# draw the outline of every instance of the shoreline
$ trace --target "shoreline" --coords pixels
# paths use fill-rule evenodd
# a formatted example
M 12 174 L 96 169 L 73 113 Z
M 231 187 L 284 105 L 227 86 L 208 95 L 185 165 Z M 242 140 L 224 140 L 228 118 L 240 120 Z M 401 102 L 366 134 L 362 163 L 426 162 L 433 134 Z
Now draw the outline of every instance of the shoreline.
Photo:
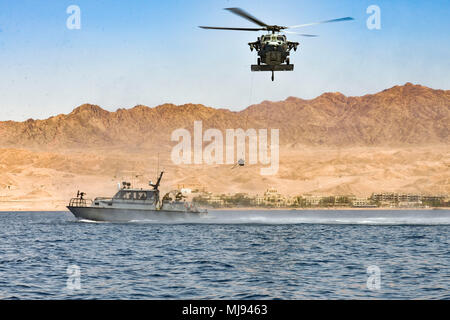
M 340 211 L 344 210 L 349 211 L 378 211 L 382 210 L 397 211 L 413 210 L 417 211 L 421 210 L 425 211 L 434 210 L 450 210 L 450 207 L 441 207 L 419 208 L 401 208 L 379 207 L 375 208 L 371 207 L 367 208 L 361 207 L 344 207 L 328 208 L 324 207 L 308 208 L 271 208 L 249 207 L 244 207 L 240 208 L 236 207 L 234 208 L 208 208 L 208 210 L 215 211 L 252 211 L 250 210 L 259 211 L 316 211 L 320 210 L 323 211 Z
M 387 207 L 369 208 L 342 207 L 336 208 L 326 208 L 322 207 L 310 208 L 272 208 L 250 207 L 235 207 L 233 208 L 205 208 L 209 211 L 219 212 L 222 211 L 430 211 L 434 210 L 439 211 L 449 211 L 450 209 L 449 207 L 441 207 L 419 208 L 391 208 Z M 31 208 L 3 207 L 0 206 L 0 213 L 10 213 L 33 212 L 39 213 L 40 212 L 70 212 L 65 206 L 60 208 L 48 208 L 42 207 L 40 210 L 35 207 Z

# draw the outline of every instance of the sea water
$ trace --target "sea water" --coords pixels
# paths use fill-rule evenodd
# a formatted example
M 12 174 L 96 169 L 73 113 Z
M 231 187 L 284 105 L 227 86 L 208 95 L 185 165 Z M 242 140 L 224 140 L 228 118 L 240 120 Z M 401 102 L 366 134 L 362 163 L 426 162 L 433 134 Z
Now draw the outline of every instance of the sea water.
M 0 299 L 450 299 L 450 210 L 352 210 L 220 211 L 211 211 L 206 217 L 188 220 L 166 221 L 135 221 L 128 223 L 100 223 L 76 220 L 69 212 L 0 212 Z

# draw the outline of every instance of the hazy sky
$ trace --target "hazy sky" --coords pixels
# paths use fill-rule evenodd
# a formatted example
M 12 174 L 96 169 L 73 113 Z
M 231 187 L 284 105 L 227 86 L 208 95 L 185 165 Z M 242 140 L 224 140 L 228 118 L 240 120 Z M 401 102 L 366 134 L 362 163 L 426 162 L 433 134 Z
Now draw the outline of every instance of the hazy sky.
M 365 1 L 343 0 L 228 1 L 218 0 L 175 1 L 127 0 L 27 0 L 0 0 L 0 120 L 24 120 L 28 118 L 44 118 L 61 113 L 68 113 L 83 102 L 97 104 L 108 110 L 132 107 L 137 104 L 153 106 L 168 102 L 177 104 L 196 103 L 239 110 L 264 100 L 283 100 L 290 96 L 313 98 L 327 91 L 339 91 L 347 95 L 359 95 L 376 92 L 397 84 L 412 82 L 440 89 L 450 89 L 450 1 L 379 0 Z M 306 27 L 301 32 L 319 34 L 320 38 L 303 38 L 293 35 L 288 37 L 301 43 L 298 51 L 291 54 L 291 63 L 295 64 L 295 72 L 276 73 L 274 82 L 270 82 L 270 73 L 250 73 L 250 65 L 256 61 L 256 53 L 250 51 L 247 43 L 255 40 L 262 33 L 201 30 L 198 25 L 234 27 L 253 27 L 251 23 L 224 10 L 225 7 L 241 7 L 268 24 L 293 25 L 348 16 L 354 17 L 357 21 Z M 69 5 L 78 5 L 81 10 L 81 30 L 69 30 L 65 24 L 69 15 L 65 12 Z M 368 7 L 374 4 L 381 8 L 381 30 L 369 30 L 366 25 Z

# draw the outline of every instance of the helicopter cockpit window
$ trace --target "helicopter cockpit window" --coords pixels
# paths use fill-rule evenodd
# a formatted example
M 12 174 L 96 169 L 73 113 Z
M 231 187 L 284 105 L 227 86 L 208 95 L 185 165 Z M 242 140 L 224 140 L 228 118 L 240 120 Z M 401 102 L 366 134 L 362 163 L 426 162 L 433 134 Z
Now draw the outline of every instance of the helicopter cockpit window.
M 284 41 L 284 38 L 281 36 L 279 36 L 278 39 L 278 41 Z

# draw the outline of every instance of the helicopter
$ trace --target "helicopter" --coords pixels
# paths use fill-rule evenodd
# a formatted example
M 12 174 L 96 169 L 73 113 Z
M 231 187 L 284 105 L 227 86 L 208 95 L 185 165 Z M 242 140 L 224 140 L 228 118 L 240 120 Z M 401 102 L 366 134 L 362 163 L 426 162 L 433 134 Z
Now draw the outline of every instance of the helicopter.
M 258 37 L 257 41 L 248 43 L 251 51 L 256 50 L 258 54 L 257 65 L 251 65 L 251 71 L 272 71 L 272 81 L 274 81 L 274 71 L 294 71 L 294 65 L 290 63 L 289 55 L 292 50 L 296 51 L 299 45 L 298 42 L 288 41 L 286 35 L 280 33 L 293 34 L 305 37 L 317 37 L 317 35 L 292 32 L 287 30 L 327 23 L 340 22 L 354 20 L 352 17 L 347 17 L 311 23 L 292 26 L 289 27 L 276 25 L 268 25 L 240 8 L 224 8 L 227 10 L 259 26 L 258 28 L 240 28 L 220 27 L 198 26 L 203 29 L 221 30 L 238 31 L 268 31 L 268 34 Z

